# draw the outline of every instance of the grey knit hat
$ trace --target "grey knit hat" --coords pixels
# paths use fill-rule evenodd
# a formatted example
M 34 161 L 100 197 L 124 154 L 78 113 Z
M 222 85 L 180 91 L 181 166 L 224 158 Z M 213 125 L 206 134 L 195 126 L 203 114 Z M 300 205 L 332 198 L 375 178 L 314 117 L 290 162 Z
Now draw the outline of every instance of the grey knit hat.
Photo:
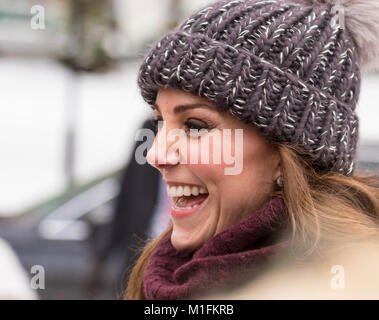
M 155 43 L 145 58 L 140 69 L 138 83 L 143 97 L 148 104 L 154 105 L 158 89 L 165 87 L 177 88 L 209 99 L 244 122 L 255 126 L 271 141 L 300 146 L 313 167 L 318 170 L 337 172 L 347 175 L 354 174 L 359 120 L 355 111 L 360 91 L 360 67 L 368 65 L 378 57 L 377 33 L 379 24 L 379 5 L 371 0 L 344 0 L 336 10 L 335 1 L 325 0 L 239 0 L 227 1 L 223 0 L 210 5 L 195 13 L 174 30 L 168 33 Z M 356 18 L 354 11 L 362 8 L 361 3 L 372 4 L 370 8 L 377 14 L 370 23 Z M 370 32 L 369 36 L 362 37 L 349 27 L 359 26 L 362 32 Z M 345 25 L 338 23 L 335 16 L 344 12 Z M 371 27 L 376 23 L 376 30 Z

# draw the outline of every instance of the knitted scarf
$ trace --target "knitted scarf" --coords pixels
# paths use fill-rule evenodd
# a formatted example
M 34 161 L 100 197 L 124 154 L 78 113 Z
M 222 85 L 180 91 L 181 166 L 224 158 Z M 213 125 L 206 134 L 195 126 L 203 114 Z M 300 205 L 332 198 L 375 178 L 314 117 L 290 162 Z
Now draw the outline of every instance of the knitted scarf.
M 165 237 L 154 251 L 150 258 L 145 270 L 144 281 L 144 291 L 146 299 L 188 299 L 195 294 L 203 292 L 207 289 L 212 289 L 218 286 L 230 284 L 235 275 L 256 274 L 278 248 L 288 247 L 288 240 L 278 240 L 279 233 L 287 227 L 289 222 L 287 209 L 282 198 L 274 197 L 244 220 L 237 225 L 219 233 L 204 243 L 202 247 L 191 253 L 178 252 L 171 244 L 171 234 Z

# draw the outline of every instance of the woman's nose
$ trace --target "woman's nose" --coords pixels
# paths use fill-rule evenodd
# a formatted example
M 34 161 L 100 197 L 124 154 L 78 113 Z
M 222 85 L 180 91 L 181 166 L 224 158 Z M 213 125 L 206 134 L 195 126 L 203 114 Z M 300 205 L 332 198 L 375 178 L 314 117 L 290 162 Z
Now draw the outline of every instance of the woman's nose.
M 171 148 L 171 146 L 175 141 L 175 137 L 171 136 L 167 134 L 164 125 L 161 130 L 159 130 L 155 137 L 153 144 L 147 153 L 146 159 L 149 164 L 155 167 L 159 170 L 165 168 L 177 165 L 180 161 L 180 154 L 178 148 Z

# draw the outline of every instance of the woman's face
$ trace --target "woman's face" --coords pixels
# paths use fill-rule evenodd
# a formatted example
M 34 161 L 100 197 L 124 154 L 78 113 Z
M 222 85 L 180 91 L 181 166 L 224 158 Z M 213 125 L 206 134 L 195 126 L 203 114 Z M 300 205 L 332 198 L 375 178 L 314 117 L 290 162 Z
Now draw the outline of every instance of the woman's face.
M 167 88 L 159 90 L 155 105 L 155 119 L 164 121 L 155 138 L 154 143 L 147 155 L 147 160 L 160 171 L 167 186 L 167 191 L 172 200 L 171 214 L 173 225 L 171 241 L 176 250 L 193 250 L 198 248 L 206 241 L 220 232 L 237 224 L 263 205 L 268 200 L 273 190 L 275 179 L 280 175 L 279 154 L 263 137 L 255 127 L 243 123 L 228 112 L 223 111 L 212 102 L 207 99 L 199 97 L 177 89 Z M 241 158 L 242 169 L 235 174 L 226 174 L 225 168 L 234 167 L 222 155 L 232 149 L 232 156 Z M 220 132 L 221 139 L 211 139 L 209 130 L 214 129 Z M 198 136 L 190 134 L 190 129 L 207 129 L 205 133 Z M 181 129 L 184 134 L 181 139 L 174 137 L 172 129 Z M 235 129 L 242 129 L 242 140 L 237 138 Z M 200 141 L 208 136 L 209 140 L 209 147 Z M 224 138 L 223 133 L 231 132 L 230 139 Z M 204 163 L 202 156 L 209 156 L 209 163 Z M 218 151 L 221 152 L 221 162 L 216 161 Z

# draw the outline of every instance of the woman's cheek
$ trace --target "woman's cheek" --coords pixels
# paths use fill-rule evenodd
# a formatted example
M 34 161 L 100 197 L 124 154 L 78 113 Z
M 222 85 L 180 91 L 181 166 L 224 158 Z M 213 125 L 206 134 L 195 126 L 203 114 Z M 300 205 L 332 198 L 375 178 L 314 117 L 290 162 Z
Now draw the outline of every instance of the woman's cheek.
M 219 141 L 213 142 L 210 138 L 209 144 L 205 142 L 201 143 L 201 138 L 196 141 L 192 141 L 188 146 L 188 158 L 187 164 L 199 177 L 201 179 L 208 176 L 213 178 L 211 180 L 219 180 L 224 174 L 224 166 L 222 156 L 222 147 Z

